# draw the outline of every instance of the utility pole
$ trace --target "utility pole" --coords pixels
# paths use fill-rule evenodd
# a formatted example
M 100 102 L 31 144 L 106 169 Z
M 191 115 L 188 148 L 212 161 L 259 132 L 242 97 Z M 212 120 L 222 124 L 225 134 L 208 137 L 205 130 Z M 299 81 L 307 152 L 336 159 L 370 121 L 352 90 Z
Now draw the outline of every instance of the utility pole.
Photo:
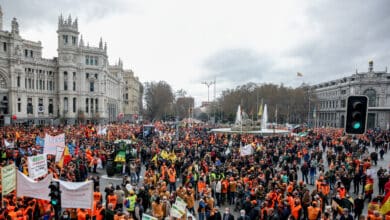
M 203 81 L 202 84 L 206 85 L 208 89 L 208 105 L 210 105 L 210 98 L 209 100 L 210 96 L 209 98 L 210 87 L 211 85 L 215 85 L 216 84 L 215 81 L 215 80 L 213 81 Z M 214 87 L 214 99 L 215 97 L 215 86 Z M 210 117 L 210 116 L 208 113 L 209 117 Z
M 201 83 L 205 85 L 206 85 L 208 89 L 208 102 L 210 102 L 209 98 L 209 94 L 210 86 L 214 84 L 215 86 L 215 81 L 205 81 Z

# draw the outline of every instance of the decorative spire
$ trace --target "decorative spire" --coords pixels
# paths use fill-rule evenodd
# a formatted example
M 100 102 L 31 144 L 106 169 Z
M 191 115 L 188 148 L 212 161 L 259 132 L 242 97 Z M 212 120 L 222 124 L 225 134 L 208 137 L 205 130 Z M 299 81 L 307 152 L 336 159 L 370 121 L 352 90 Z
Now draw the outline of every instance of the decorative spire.
M 77 30 L 78 28 L 78 19 L 77 17 L 74 21 L 73 25 Z
M 103 49 L 103 46 L 102 37 L 100 37 L 99 45 L 99 49 Z
M 67 24 L 70 25 L 72 24 L 72 21 L 71 14 L 69 14 Z
M 58 18 L 58 29 L 63 23 L 63 19 L 62 12 Z
M 107 52 L 107 42 L 105 42 L 104 47 L 104 51 Z
M 83 36 L 82 34 L 80 37 L 80 39 L 79 46 L 82 47 L 84 47 Z

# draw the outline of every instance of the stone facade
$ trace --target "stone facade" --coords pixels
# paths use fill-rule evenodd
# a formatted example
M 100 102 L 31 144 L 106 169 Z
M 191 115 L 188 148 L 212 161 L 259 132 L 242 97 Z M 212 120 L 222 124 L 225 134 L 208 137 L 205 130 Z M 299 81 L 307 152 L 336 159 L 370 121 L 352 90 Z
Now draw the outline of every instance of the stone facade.
M 367 123 L 367 128 L 375 128 L 379 127 L 383 129 L 388 129 L 390 120 L 390 74 L 386 71 L 374 71 L 373 61 L 370 61 L 368 71 L 366 72 L 357 72 L 351 76 L 315 85 L 311 87 L 311 92 L 315 94 L 318 100 L 316 110 L 316 120 L 314 124 L 318 126 L 344 127 L 346 113 L 347 97 L 351 95 L 366 95 L 369 99 Z
M 132 75 L 134 80 L 125 81 L 126 73 L 132 70 L 123 70 L 123 64 L 120 59 L 115 65 L 109 65 L 107 51 L 107 44 L 100 39 L 98 47 L 94 47 L 84 44 L 84 40 L 78 31 L 78 19 L 72 20 L 70 15 L 66 20 L 61 15 L 58 20 L 57 34 L 58 38 L 58 57 L 51 59 L 42 58 L 42 45 L 40 41 L 36 42 L 22 39 L 19 33 L 19 26 L 16 19 L 12 19 L 11 32 L 3 30 L 0 25 L 0 107 L 1 123 L 7 123 L 11 117 L 13 123 L 21 123 L 25 122 L 39 124 L 58 122 L 73 123 L 78 120 L 86 122 L 93 121 L 102 123 L 116 121 L 119 115 L 124 114 L 131 108 L 131 114 L 139 113 L 141 107 L 138 103 L 134 106 L 122 98 L 125 87 L 132 91 L 132 97 L 142 97 L 141 83 Z M 2 13 L 0 8 L 0 24 L 2 23 Z

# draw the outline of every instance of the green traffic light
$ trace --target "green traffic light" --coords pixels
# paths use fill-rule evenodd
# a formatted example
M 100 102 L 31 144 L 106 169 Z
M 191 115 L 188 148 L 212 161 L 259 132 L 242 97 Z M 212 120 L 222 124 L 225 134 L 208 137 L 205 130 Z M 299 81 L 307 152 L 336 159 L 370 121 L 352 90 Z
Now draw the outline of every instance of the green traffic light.
M 359 122 L 354 122 L 352 126 L 354 129 L 359 129 L 361 127 L 361 123 Z
M 56 200 L 51 200 L 51 204 L 53 205 L 57 205 L 58 203 L 58 201 Z

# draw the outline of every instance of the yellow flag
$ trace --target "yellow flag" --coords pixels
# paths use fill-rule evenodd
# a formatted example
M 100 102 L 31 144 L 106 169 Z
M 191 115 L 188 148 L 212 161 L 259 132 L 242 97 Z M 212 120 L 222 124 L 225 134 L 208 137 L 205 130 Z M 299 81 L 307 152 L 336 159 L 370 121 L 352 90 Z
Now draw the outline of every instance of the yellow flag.
M 259 107 L 258 116 L 261 117 L 263 113 L 263 100 L 262 98 L 261 103 Z

